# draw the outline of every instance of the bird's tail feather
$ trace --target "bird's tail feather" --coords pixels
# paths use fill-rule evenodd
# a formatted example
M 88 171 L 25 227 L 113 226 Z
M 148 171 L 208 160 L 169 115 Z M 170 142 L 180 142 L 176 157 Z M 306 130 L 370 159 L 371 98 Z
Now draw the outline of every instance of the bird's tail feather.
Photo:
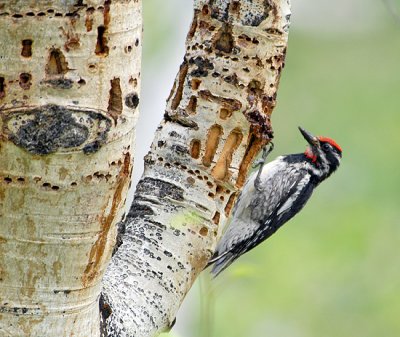
M 216 262 L 223 258 L 225 255 L 229 253 L 229 251 L 227 251 L 224 253 L 220 255 L 219 254 L 217 250 L 212 257 L 210 259 L 207 264 L 204 268 L 205 269 L 212 265 Z
M 214 259 L 214 263 L 211 273 L 215 279 L 215 277 L 216 277 L 230 265 L 235 259 L 235 257 L 232 253 L 228 252 L 227 253 L 223 255 L 217 259 Z

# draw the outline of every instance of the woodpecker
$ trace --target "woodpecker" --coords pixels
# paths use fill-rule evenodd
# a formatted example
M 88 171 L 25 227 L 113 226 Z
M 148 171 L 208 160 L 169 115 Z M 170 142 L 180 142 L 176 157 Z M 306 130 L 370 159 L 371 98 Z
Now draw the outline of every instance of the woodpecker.
M 301 133 L 309 145 L 304 153 L 281 156 L 265 165 L 266 158 L 273 148 L 272 142 L 269 150 L 265 147 L 258 172 L 252 174 L 246 182 L 242 191 L 234 207 L 230 223 L 218 244 L 214 253 L 207 266 L 213 265 L 211 272 L 215 277 L 242 255 L 255 247 L 272 235 L 284 224 L 297 214 L 304 206 L 311 196 L 313 191 L 320 183 L 331 175 L 339 167 L 342 156 L 342 148 L 333 140 L 326 137 L 316 137 L 299 126 Z

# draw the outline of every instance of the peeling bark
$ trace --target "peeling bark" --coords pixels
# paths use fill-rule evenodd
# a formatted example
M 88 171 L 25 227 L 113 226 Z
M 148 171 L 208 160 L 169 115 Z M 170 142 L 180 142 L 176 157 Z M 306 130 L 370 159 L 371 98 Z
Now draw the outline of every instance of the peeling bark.
M 150 151 L 145 159 L 145 171 L 136 191 L 135 198 L 126 220 L 121 227 L 118 247 L 105 274 L 100 308 L 102 312 L 104 336 L 126 336 L 145 337 L 154 336 L 169 328 L 184 297 L 210 257 L 237 195 L 243 183 L 251 162 L 263 145 L 272 139 L 270 116 L 275 105 L 277 89 L 286 51 L 290 13 L 289 0 L 195 0 L 194 18 L 186 41 L 186 54 L 167 103 L 166 114 L 157 131 Z
M 141 44 L 141 6 L 139 0 L 1 1 L 0 15 L 0 141 L 0 336 L 93 337 L 100 336 L 100 322 L 98 302 L 104 270 L 111 257 L 116 238 L 116 223 L 121 220 L 132 169 L 134 127 L 138 114 Z

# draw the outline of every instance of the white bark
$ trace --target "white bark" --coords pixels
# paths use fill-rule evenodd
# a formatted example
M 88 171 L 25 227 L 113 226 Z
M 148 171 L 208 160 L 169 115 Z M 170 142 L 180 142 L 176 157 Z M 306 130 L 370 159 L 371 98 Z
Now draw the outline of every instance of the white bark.
M 121 232 L 119 246 L 105 275 L 101 306 L 104 322 L 105 336 L 136 337 L 155 336 L 170 326 L 183 299 L 211 255 L 236 196 L 243 183 L 251 161 L 263 145 L 269 141 L 272 135 L 270 117 L 275 103 L 280 74 L 283 67 L 287 43 L 290 9 L 289 0 L 195 0 L 195 10 L 193 22 L 187 40 L 187 52 L 167 103 L 166 114 L 157 131 L 150 151 L 145 160 L 145 171 L 136 191 L 135 199 Z
M 132 168 L 134 127 L 136 122 L 140 80 L 141 26 L 141 5 L 139 0 L 63 0 L 30 1 L 10 0 L 0 2 L 0 287 L 0 336 L 57 336 L 94 337 L 100 335 L 98 298 L 101 287 L 101 279 L 115 243 L 116 223 L 121 219 Z

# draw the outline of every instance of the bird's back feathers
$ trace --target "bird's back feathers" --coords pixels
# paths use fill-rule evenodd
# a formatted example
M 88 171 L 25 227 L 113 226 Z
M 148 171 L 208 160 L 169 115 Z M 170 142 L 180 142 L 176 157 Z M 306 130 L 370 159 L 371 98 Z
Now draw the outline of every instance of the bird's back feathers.
M 300 160 L 297 166 L 292 164 L 294 158 L 278 157 L 277 159 L 264 166 L 260 185 L 261 191 L 256 194 L 254 184 L 256 173 L 253 173 L 247 181 L 236 203 L 232 213 L 232 218 L 209 263 L 214 265 L 211 273 L 216 276 L 231 264 L 237 258 L 263 241 L 270 236 L 282 225 L 297 213 L 304 205 L 311 195 L 314 185 L 309 183 L 311 176 Z

